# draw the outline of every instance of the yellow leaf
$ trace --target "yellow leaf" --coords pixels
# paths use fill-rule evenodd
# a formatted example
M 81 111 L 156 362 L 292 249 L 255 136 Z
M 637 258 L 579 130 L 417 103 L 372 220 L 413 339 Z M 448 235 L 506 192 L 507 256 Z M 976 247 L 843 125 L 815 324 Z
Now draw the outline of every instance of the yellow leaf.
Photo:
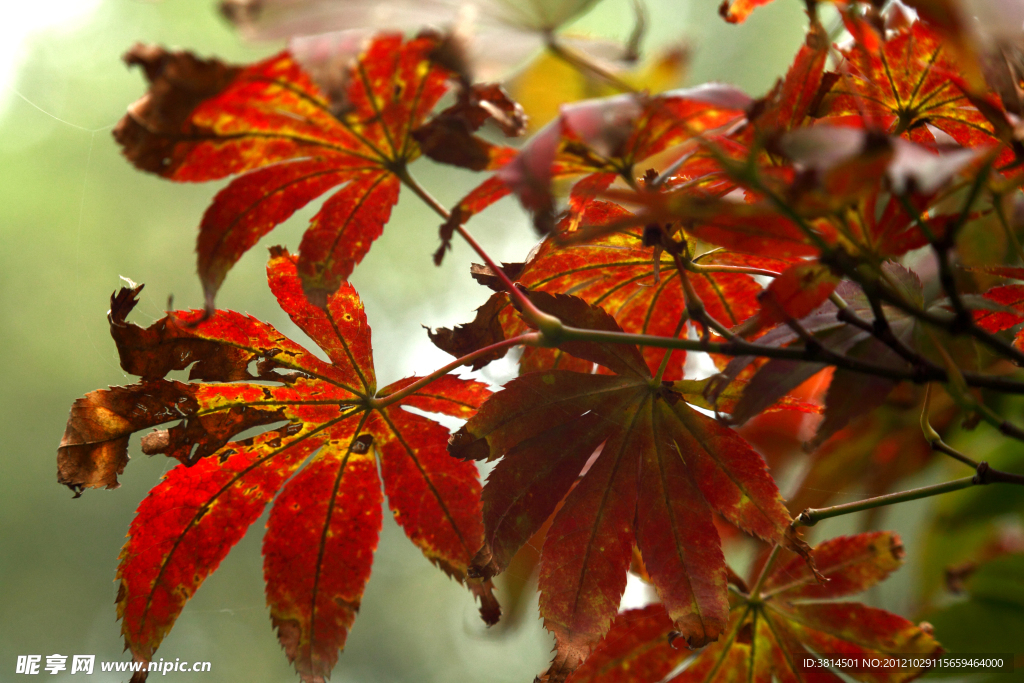
M 581 100 L 617 94 L 617 90 L 604 82 L 596 75 L 583 73 L 548 51 L 544 51 L 535 58 L 506 85 L 512 98 L 521 104 L 529 118 L 528 131 L 532 133 L 557 117 L 560 105 Z M 625 69 L 600 62 L 601 67 L 613 72 L 617 77 L 638 90 L 645 90 L 651 93 L 658 93 L 680 86 L 685 76 L 689 62 L 689 51 L 683 47 L 675 47 L 657 55 L 636 69 Z

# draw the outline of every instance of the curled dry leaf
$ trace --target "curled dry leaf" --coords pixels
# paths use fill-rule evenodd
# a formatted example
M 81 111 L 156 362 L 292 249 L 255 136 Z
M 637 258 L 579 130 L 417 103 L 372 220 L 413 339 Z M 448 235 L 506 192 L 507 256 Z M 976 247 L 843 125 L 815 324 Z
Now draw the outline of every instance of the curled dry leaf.
M 488 121 L 493 121 L 506 136 L 514 137 L 522 134 L 525 130 L 526 118 L 521 106 L 510 99 L 501 86 L 494 84 L 478 84 L 460 89 L 457 102 L 411 133 L 426 156 L 436 161 L 477 171 L 492 170 L 503 165 L 513 158 L 514 153 L 510 148 L 496 146 L 472 134 Z
M 181 459 L 141 503 L 120 557 L 118 611 L 126 644 L 136 661 L 149 661 L 188 600 L 274 498 L 263 546 L 267 599 L 280 642 L 304 681 L 323 681 L 330 674 L 356 615 L 377 544 L 384 493 L 399 525 L 427 558 L 479 596 L 483 618 L 493 624 L 500 614 L 488 582 L 467 578 L 470 561 L 483 542 L 479 478 L 475 467 L 447 456 L 448 429 L 404 408 L 408 407 L 467 419 L 491 393 L 481 383 L 446 376 L 393 403 L 381 406 L 378 401 L 416 381 L 412 377 L 377 390 L 368 327 L 358 294 L 346 284 L 328 298 L 324 310 L 310 304 L 304 296 L 295 258 L 276 248 L 267 269 L 271 289 L 294 323 L 319 345 L 330 361 L 324 361 L 255 318 L 229 311 L 178 311 L 144 329 L 126 321 L 140 288 L 123 290 L 112 299 L 111 326 L 124 369 L 146 377 L 138 384 L 93 392 L 75 403 L 58 456 L 60 481 L 79 493 L 85 488 L 113 487 L 126 462 L 129 435 L 152 426 L 175 423 L 143 438 L 143 450 Z M 168 372 L 190 367 L 190 383 L 162 379 Z M 251 437 L 235 441 L 238 434 L 258 425 L 267 429 Z

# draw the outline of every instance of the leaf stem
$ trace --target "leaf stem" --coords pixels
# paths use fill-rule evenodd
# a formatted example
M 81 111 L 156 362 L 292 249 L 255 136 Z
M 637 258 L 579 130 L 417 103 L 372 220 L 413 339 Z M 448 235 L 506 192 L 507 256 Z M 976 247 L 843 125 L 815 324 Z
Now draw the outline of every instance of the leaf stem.
M 941 354 L 946 365 L 947 374 L 950 380 L 946 388 L 950 395 L 959 406 L 965 410 L 976 413 L 989 424 L 997 429 L 1004 435 L 1020 440 L 1024 440 L 1024 430 L 1004 419 L 987 406 L 981 400 L 968 390 L 968 385 L 963 374 L 944 348 L 935 339 L 931 331 L 927 330 L 937 351 Z
M 701 341 L 707 343 L 710 339 L 710 330 L 714 330 L 723 337 L 731 341 L 737 338 L 734 334 L 710 315 L 689 279 L 687 272 L 687 267 L 681 254 L 675 251 L 672 255 L 678 272 L 686 306 L 690 319 L 702 326 Z
M 583 74 L 590 73 L 622 92 L 626 93 L 639 94 L 636 89 L 587 56 L 559 43 L 554 34 L 549 34 L 546 38 L 546 47 L 553 55 Z
M 710 683 L 716 676 L 726 659 L 733 644 L 739 633 L 740 628 L 744 624 L 752 609 L 749 604 L 745 606 L 743 614 L 735 623 L 731 629 L 727 639 L 723 645 L 713 667 L 708 673 L 704 679 L 703 683 Z
M 946 444 L 942 439 L 931 442 L 932 449 L 941 452 L 967 465 L 977 468 L 978 462 Z
M 766 560 L 749 594 L 752 599 L 757 600 L 760 596 L 761 590 L 769 574 L 772 567 L 780 554 L 782 546 L 776 543 L 770 554 Z
M 370 402 L 373 408 L 380 409 L 397 402 L 420 390 L 458 367 L 471 363 L 475 360 L 492 352 L 518 345 L 537 343 L 541 337 L 540 333 L 530 332 L 486 346 L 459 358 L 411 384 L 392 394 L 375 398 Z
M 669 364 L 670 359 L 674 352 L 673 350 L 667 349 L 662 359 L 653 381 L 657 384 L 660 384 Z M 690 317 L 688 312 L 684 311 L 681 316 L 673 335 L 673 338 L 677 338 L 681 332 L 686 322 Z
M 689 270 L 699 274 L 712 273 L 728 273 L 743 274 L 755 276 L 762 276 L 774 278 L 778 277 L 781 273 L 766 269 L 750 267 L 727 265 L 704 265 L 692 260 L 686 267 Z
M 1024 429 L 1004 419 L 993 410 L 980 401 L 975 401 L 975 409 L 982 417 L 986 422 L 995 428 L 1004 435 L 1019 440 L 1024 440 Z
M 524 316 L 546 335 L 557 336 L 562 323 L 557 318 L 541 311 L 515 285 L 498 265 L 468 231 L 461 224 L 456 226 L 456 231 L 477 253 L 495 274 L 523 312 Z M 416 181 L 406 167 L 403 165 L 392 170 L 398 178 L 436 213 L 446 221 L 451 217 L 450 212 Z
M 921 428 L 925 438 L 934 450 L 944 453 L 965 464 L 977 469 L 979 463 L 949 446 L 943 441 L 941 437 L 931 425 L 928 415 L 930 407 L 932 384 L 929 383 L 926 387 L 920 420 Z
M 446 220 L 450 217 L 450 212 L 435 198 L 424 188 L 415 179 L 409 172 L 407 167 L 403 165 L 393 170 L 397 177 L 429 207 L 442 218 Z
M 825 240 L 797 211 L 765 185 L 757 174 L 752 155 L 748 162 L 739 167 L 723 153 L 712 142 L 704 140 L 704 146 L 708 151 L 723 168 L 726 173 L 742 183 L 745 181 L 749 188 L 765 196 L 776 208 L 779 212 L 791 220 L 817 248 L 824 253 L 831 249 Z

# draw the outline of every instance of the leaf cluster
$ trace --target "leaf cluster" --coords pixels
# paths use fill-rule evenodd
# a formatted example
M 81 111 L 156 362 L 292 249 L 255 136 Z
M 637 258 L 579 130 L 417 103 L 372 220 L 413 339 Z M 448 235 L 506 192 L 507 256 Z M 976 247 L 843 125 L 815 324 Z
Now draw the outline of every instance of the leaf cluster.
M 429 560 L 473 591 L 488 625 L 500 618 L 491 583 L 536 539 L 541 615 L 557 644 L 544 681 L 838 680 L 831 671 L 805 671 L 796 663 L 812 653 L 937 655 L 942 649 L 927 626 L 844 599 L 885 579 L 903 560 L 899 538 L 882 531 L 824 540 L 812 551 L 797 531 L 822 519 L 983 484 L 1022 484 L 1024 478 L 958 451 L 944 440 L 953 427 L 988 423 L 1007 439 L 1024 439 L 1024 430 L 998 412 L 1008 396 L 1024 393 L 1024 286 L 999 282 L 1024 279 L 1020 73 L 997 63 L 1007 49 L 955 19 L 962 4 L 915 2 L 917 19 L 899 2 L 836 2 L 843 38 L 827 34 L 816 2 L 808 2 L 808 32 L 786 75 L 759 98 L 720 83 L 664 92 L 635 92 L 617 72 L 566 45 L 556 30 L 593 3 L 561 3 L 505 24 L 543 37 L 548 56 L 622 94 L 563 104 L 557 117 L 520 144 L 497 143 L 527 131 L 526 111 L 499 84 L 475 82 L 460 30 L 296 38 L 287 51 L 240 67 L 141 44 L 124 57 L 144 72 L 150 88 L 113 130 L 126 158 L 138 168 L 178 183 L 230 179 L 200 219 L 196 250 L 205 308 L 171 312 L 145 329 L 127 321 L 142 287 L 113 294 L 108 322 L 124 369 L 140 381 L 91 393 L 75 402 L 58 455 L 58 480 L 75 491 L 116 487 L 128 461 L 129 437 L 146 429 L 141 450 L 179 461 L 140 505 L 119 563 L 118 617 L 134 659 L 148 663 L 190 597 L 269 504 L 263 566 L 271 618 L 287 656 L 305 682 L 329 678 L 357 612 L 376 548 L 384 498 L 399 524 Z M 472 321 L 428 335 L 456 360 L 441 369 L 378 389 L 363 303 L 347 280 L 387 224 L 401 192 L 416 196 L 439 215 L 438 266 L 458 236 L 486 263 L 471 265 L 472 279 L 492 292 Z M 327 357 L 326 361 L 251 316 L 215 309 L 215 295 L 233 265 L 266 234 L 308 203 L 326 194 L 296 253 L 273 247 L 266 275 L 278 304 Z M 519 263 L 497 264 L 466 228 L 473 216 L 510 194 L 528 211 L 542 242 Z M 488 175 L 451 210 L 438 203 L 409 170 L 419 158 Z M 886 496 L 898 480 L 923 468 L 940 452 L 974 469 L 973 477 Z M 496 391 L 450 373 L 463 365 L 477 369 L 522 345 L 519 376 Z M 658 604 L 618 613 L 629 571 L 650 582 Z M 747 582 L 725 560 L 745 534 L 762 549 Z M 970 585 L 980 596 L 1009 556 L 1023 550 L 1004 543 Z M 924 670 L 845 670 L 860 681 L 906 681 Z M 739 22 L 765 0 L 732 0 L 720 8 L 727 21 Z M 851 480 L 877 498 L 826 507 Z M 784 499 L 775 475 L 796 462 L 804 474 Z M 231 17 L 262 32 L 247 2 L 231 2 Z M 449 415 L 466 421 L 454 434 L 416 411 Z M 483 487 L 474 461 L 497 461 Z

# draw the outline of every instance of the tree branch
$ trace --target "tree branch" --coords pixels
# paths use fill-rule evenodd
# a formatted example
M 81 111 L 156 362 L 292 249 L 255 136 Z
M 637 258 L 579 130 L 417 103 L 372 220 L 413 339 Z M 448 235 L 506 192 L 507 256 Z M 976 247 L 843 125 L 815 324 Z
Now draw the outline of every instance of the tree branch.
M 793 527 L 804 526 L 813 526 L 822 520 L 895 504 L 930 497 L 979 485 L 985 485 L 993 483 L 1005 483 L 1024 485 L 1024 475 L 1009 473 L 993 469 L 984 460 L 978 464 L 974 476 L 943 483 L 870 498 L 860 501 L 823 508 L 807 508 L 794 519 Z

